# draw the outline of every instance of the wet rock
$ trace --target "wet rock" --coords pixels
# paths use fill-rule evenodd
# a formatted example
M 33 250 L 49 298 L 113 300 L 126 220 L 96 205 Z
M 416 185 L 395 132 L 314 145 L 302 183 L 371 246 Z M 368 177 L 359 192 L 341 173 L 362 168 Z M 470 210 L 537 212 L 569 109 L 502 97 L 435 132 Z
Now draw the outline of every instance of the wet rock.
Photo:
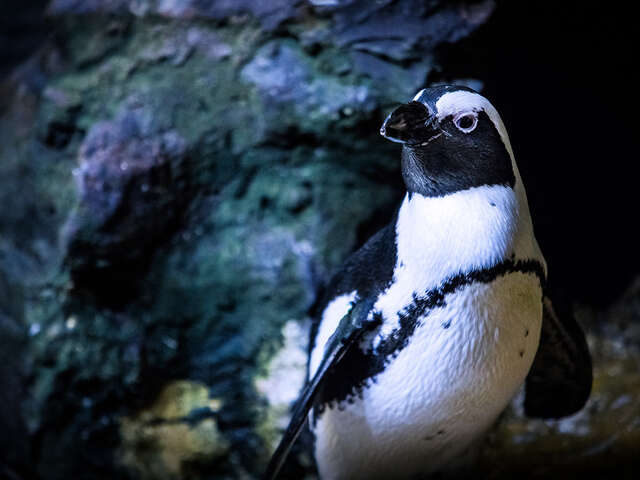
M 426 2 L 415 0 L 400 2 L 385 1 L 381 2 L 368 2 L 361 0 L 352 2 L 338 3 L 330 7 L 334 20 L 332 36 L 336 44 L 387 56 L 397 60 L 420 59 L 427 52 L 431 52 L 435 46 L 445 42 L 454 42 L 464 37 L 488 19 L 495 7 L 494 0 L 487 0 L 471 4 L 434 1 Z
M 378 135 L 379 126 L 391 105 L 407 98 L 439 67 L 435 46 L 467 34 L 482 22 L 485 2 L 420 6 L 415 2 L 204 1 L 142 0 L 82 1 L 52 0 L 48 12 L 57 32 L 49 47 L 0 87 L 0 172 L 6 181 L 0 200 L 0 285 L 17 294 L 0 295 L 1 330 L 13 359 L 7 372 L 26 371 L 28 376 L 6 374 L 7 401 L 20 410 L 13 420 L 0 416 L 8 431 L 24 433 L 10 451 L 13 471 L 50 479 L 77 478 L 96 471 L 105 478 L 258 478 L 288 417 L 288 409 L 302 380 L 310 310 L 326 282 L 345 257 L 389 219 L 401 195 L 398 149 Z M 285 474 L 296 479 L 315 474 L 308 443 L 298 443 Z M 409 37 L 379 32 L 387 15 L 395 22 L 407 22 Z M 417 20 L 404 13 L 417 8 Z
M 129 291 L 140 275 L 153 252 L 177 227 L 182 209 L 188 202 L 186 171 L 188 159 L 185 141 L 176 131 L 152 132 L 148 121 L 149 113 L 141 109 L 121 113 L 114 121 L 96 123 L 89 132 L 79 151 L 78 164 L 73 173 L 77 180 L 79 195 L 79 203 L 66 224 L 64 234 L 67 246 L 67 259 L 72 276 L 77 284 L 90 289 L 105 286 L 105 280 L 110 284 L 109 295 L 120 296 L 120 288 Z M 95 291 L 100 296 L 105 292 Z
M 187 32 L 187 36 L 186 40 L 188 44 L 199 50 L 209 59 L 214 61 L 223 59 L 231 56 L 232 52 L 231 46 L 223 41 L 216 32 L 196 27 L 192 27 Z
M 388 85 L 390 90 L 394 92 L 419 90 L 420 86 L 424 84 L 432 65 L 428 58 L 423 58 L 420 63 L 416 63 L 407 69 L 390 62 L 385 61 L 377 56 L 355 50 L 350 57 L 353 59 L 354 70 L 374 80 L 381 85 Z
M 242 0 L 236 1 L 232 0 L 218 1 L 214 0 L 202 1 L 190 0 L 186 1 L 174 0 L 163 0 L 159 2 L 158 11 L 163 14 L 178 17 L 199 17 L 219 19 L 223 19 L 244 14 L 249 14 L 258 19 L 267 31 L 274 30 L 283 22 L 294 17 L 302 0 L 276 0 L 268 2 L 258 2 L 251 0 Z
M 199 383 L 184 380 L 171 382 L 164 387 L 152 405 L 132 416 L 121 418 L 121 428 L 122 445 L 120 449 L 121 462 L 128 467 L 137 478 L 146 479 L 171 479 L 194 475 L 193 465 L 208 465 L 228 453 L 228 443 L 217 428 L 216 415 L 220 407 L 220 401 L 210 398 L 207 386 Z
M 21 461 L 29 452 L 28 439 L 24 422 L 21 415 L 17 415 L 26 392 L 24 387 L 28 364 L 27 353 L 27 332 L 23 325 L 24 309 L 24 293 L 19 287 L 8 282 L 5 272 L 0 269 L 0 403 L 4 406 L 0 412 L 0 424 L 3 428 L 4 434 L 0 439 L 0 475 L 7 475 L 11 472 L 15 475 L 26 473 L 14 470 Z
M 48 13 L 52 15 L 67 14 L 82 14 L 100 12 L 121 13 L 125 13 L 129 11 L 129 5 L 135 3 L 130 0 L 108 0 L 104 1 L 100 0 L 52 0 L 48 7 Z
M 49 13 L 53 15 L 63 15 L 93 13 L 97 12 L 118 14 L 129 13 L 140 16 L 151 14 L 161 15 L 174 18 L 192 19 L 196 18 L 221 20 L 248 15 L 260 21 L 263 28 L 268 31 L 274 30 L 284 22 L 295 17 L 298 11 L 298 7 L 304 0 L 277 0 L 266 2 L 262 2 L 251 0 L 185 0 L 109 0 L 105 1 L 97 0 L 53 0 L 48 9 Z
M 0 216 L 0 270 L 6 271 L 8 283 L 20 286 L 36 283 L 57 271 L 61 262 L 62 252 L 58 243 L 59 230 L 73 204 L 74 197 L 70 166 L 72 161 L 66 157 L 66 148 L 71 148 L 75 138 L 75 100 L 62 94 L 57 99 L 57 105 L 43 105 L 41 98 L 48 95 L 56 98 L 56 93 L 45 87 L 48 76 L 57 73 L 61 67 L 57 50 L 46 48 L 39 55 L 20 67 L 13 76 L 0 83 L 0 175 L 4 181 L 0 193 L 0 202 L 3 206 Z
M 127 18 L 114 18 L 98 28 L 87 31 L 87 38 L 77 53 L 74 57 L 75 63 L 81 68 L 94 64 L 102 60 L 122 46 L 126 41 L 127 30 L 129 26 L 129 22 Z
M 304 86 L 312 80 L 312 66 L 310 61 L 294 43 L 281 44 L 280 42 L 274 42 L 259 50 L 253 60 L 244 67 L 241 73 L 243 78 L 255 84 L 265 96 L 272 98 L 278 102 L 299 104 L 305 101 L 307 96 L 306 92 L 291 88 L 291 85 L 300 85 Z
M 61 89 L 49 86 L 43 90 L 42 95 L 46 102 L 46 106 L 42 107 L 40 137 L 43 144 L 52 149 L 57 150 L 63 150 L 72 142 L 74 135 L 79 133 L 76 121 L 82 106 L 80 98 L 72 94 Z
M 341 112 L 348 111 L 352 114 L 366 114 L 374 110 L 378 105 L 367 86 L 344 82 L 332 76 L 322 74 L 307 55 L 293 42 L 272 42 L 261 48 L 256 55 L 242 70 L 241 75 L 243 79 L 255 85 L 269 109 L 290 110 L 296 117 L 289 116 L 285 122 L 281 121 L 274 125 L 273 129 L 285 129 L 291 127 L 305 131 L 324 133 L 321 128 L 329 122 L 335 122 L 342 116 Z M 299 85 L 293 90 L 290 85 Z
M 150 37 L 145 47 L 141 49 L 137 56 L 138 62 L 136 69 L 148 64 L 158 63 L 166 61 L 177 67 L 183 65 L 194 51 L 198 51 L 210 60 L 215 61 L 227 58 L 231 55 L 232 50 L 229 44 L 225 43 L 215 31 L 210 31 L 197 27 L 172 31 L 164 26 L 159 26 L 150 32 Z

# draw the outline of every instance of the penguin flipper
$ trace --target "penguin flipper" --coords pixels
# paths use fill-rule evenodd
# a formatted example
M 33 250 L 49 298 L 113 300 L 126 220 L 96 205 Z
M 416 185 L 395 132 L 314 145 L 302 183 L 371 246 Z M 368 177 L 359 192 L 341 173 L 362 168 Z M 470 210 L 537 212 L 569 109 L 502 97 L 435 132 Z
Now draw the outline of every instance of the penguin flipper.
M 364 335 L 380 324 L 380 319 L 367 320 L 367 317 L 373 306 L 374 298 L 370 297 L 358 301 L 354 304 L 347 314 L 342 317 L 335 331 L 327 342 L 322 359 L 314 376 L 307 384 L 298 400 L 290 422 L 279 444 L 271 458 L 264 475 L 264 480 L 271 480 L 275 479 L 286 459 L 292 447 L 303 428 L 316 397 L 323 385 L 325 380 L 332 369 L 343 357 L 348 350 L 359 343 Z
M 532 367 L 526 379 L 524 407 L 525 414 L 530 417 L 547 418 L 557 418 L 571 415 L 582 408 L 590 395 L 592 384 L 592 362 L 584 334 L 568 308 L 557 314 L 549 298 L 543 297 L 543 317 L 540 342 Z

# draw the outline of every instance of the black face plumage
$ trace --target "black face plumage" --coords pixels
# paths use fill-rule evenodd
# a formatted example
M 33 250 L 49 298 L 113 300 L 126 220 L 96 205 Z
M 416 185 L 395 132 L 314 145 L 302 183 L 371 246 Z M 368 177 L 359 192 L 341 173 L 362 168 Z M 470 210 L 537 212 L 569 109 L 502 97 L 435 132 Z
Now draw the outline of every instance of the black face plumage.
M 489 116 L 484 110 L 467 112 L 463 110 L 438 120 L 435 105 L 439 97 L 447 93 L 459 90 L 471 91 L 468 89 L 447 86 L 424 90 L 418 101 L 413 101 L 399 107 L 391 113 L 381 128 L 381 134 L 389 139 L 403 144 L 402 159 L 402 174 L 408 191 L 430 197 L 442 196 L 459 191 L 484 185 L 502 185 L 514 187 L 515 177 L 509 152 L 496 127 Z

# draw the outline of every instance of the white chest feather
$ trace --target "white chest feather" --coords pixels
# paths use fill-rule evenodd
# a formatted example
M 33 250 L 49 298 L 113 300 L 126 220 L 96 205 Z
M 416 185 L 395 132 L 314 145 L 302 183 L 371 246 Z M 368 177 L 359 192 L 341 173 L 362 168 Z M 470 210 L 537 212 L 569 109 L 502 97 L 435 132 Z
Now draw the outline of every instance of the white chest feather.
M 361 478 L 400 478 L 433 472 L 461 453 L 472 441 L 484 433 L 506 406 L 526 377 L 538 346 L 542 314 L 540 280 L 533 274 L 512 273 L 488 283 L 471 284 L 447 297 L 445 305 L 430 311 L 420 322 L 408 344 L 356 401 L 325 411 L 316 424 L 316 455 L 322 479 Z
M 418 294 L 438 286 L 443 280 L 459 273 L 489 267 L 515 254 L 519 258 L 543 259 L 534 238 L 527 208 L 521 206 L 527 201 L 509 187 L 499 186 L 481 186 L 439 198 L 427 198 L 417 195 L 405 198 L 399 212 L 397 224 L 397 258 L 392 285 L 377 301 L 375 309 L 382 312 L 386 319 L 397 318 L 396 314 L 399 308 L 410 303 L 414 293 Z M 398 327 L 397 322 L 387 320 L 380 331 L 380 339 Z
M 460 453 L 492 424 L 525 379 L 533 361 L 539 341 L 542 313 L 540 280 L 535 274 L 513 272 L 486 282 L 470 283 L 445 296 L 444 304 L 430 310 L 421 318 L 408 343 L 353 403 L 344 402 L 337 408 L 327 408 L 315 424 L 317 462 L 323 479 L 408 477 L 436 470 Z M 414 298 L 439 287 L 443 281 L 465 272 L 489 268 L 510 258 L 544 261 L 535 240 L 523 190 L 516 184 L 516 189 L 500 186 L 477 187 L 440 198 L 406 197 L 400 209 L 396 226 L 397 259 L 391 284 L 377 299 L 374 309 L 382 313 L 383 323 L 377 332 L 360 345 L 364 351 L 374 351 L 387 336 L 400 328 L 399 312 L 412 303 Z M 357 295 L 355 291 L 336 299 L 325 311 L 311 358 L 310 375 L 314 374 L 331 331 Z

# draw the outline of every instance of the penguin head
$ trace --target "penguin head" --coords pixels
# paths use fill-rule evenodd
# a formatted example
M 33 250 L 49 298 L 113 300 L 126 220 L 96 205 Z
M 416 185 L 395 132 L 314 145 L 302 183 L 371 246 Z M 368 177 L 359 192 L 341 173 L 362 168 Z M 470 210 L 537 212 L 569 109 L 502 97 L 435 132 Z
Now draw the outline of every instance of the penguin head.
M 513 188 L 516 180 L 516 169 L 508 136 L 498 113 L 486 98 L 467 87 L 446 85 L 423 89 L 411 101 L 396 108 L 386 119 L 379 132 L 386 138 L 402 144 L 402 175 L 409 194 L 416 193 L 429 197 L 443 196 L 455 192 L 485 185 L 505 185 Z

